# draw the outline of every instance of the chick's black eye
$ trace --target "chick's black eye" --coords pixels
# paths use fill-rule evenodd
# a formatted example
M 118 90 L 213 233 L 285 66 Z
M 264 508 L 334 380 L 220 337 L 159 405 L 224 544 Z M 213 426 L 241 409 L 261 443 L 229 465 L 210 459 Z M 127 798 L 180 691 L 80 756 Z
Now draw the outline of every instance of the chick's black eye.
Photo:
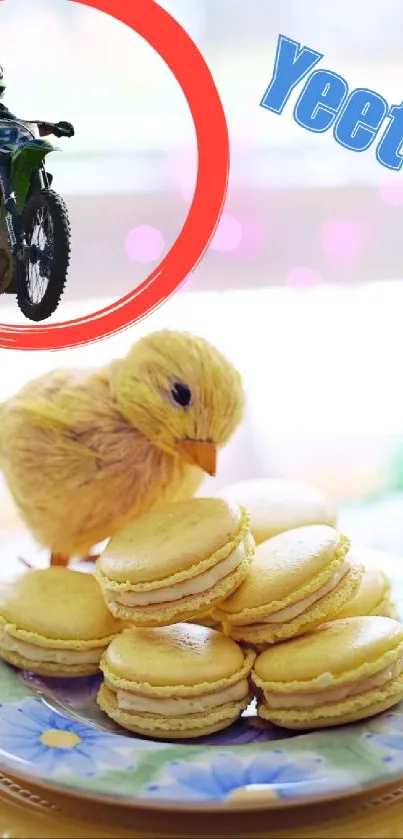
M 171 391 L 171 396 L 174 402 L 182 407 L 186 407 L 190 404 L 192 396 L 190 389 L 187 385 L 180 383 L 175 383 Z

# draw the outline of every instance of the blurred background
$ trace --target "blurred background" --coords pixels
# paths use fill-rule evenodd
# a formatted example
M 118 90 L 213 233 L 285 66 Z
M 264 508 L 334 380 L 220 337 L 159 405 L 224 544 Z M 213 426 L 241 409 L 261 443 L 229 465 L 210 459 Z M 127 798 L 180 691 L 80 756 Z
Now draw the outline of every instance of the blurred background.
M 98 363 L 124 351 L 138 334 L 160 325 L 179 326 L 207 336 L 228 353 L 242 370 L 248 395 L 248 410 L 243 429 L 224 454 L 218 483 L 255 475 L 282 475 L 310 480 L 341 501 L 354 504 L 403 490 L 403 403 L 401 382 L 403 286 L 401 238 L 403 203 L 403 172 L 390 172 L 375 161 L 375 146 L 359 155 L 338 146 L 330 132 L 318 136 L 297 126 L 291 114 L 299 87 L 280 117 L 258 107 L 272 74 L 277 40 L 280 32 L 325 54 L 319 66 L 341 73 L 351 87 L 373 88 L 393 104 L 403 100 L 401 41 L 403 7 L 391 0 L 340 0 L 324 12 L 320 0 L 180 0 L 160 1 L 192 36 L 210 66 L 226 111 L 231 144 L 231 174 L 225 210 L 207 254 L 175 298 L 145 323 L 97 346 L 56 353 L 27 354 L 2 350 L 1 399 L 29 378 L 55 365 Z M 185 219 L 193 193 L 197 163 L 193 124 L 180 89 L 158 55 L 135 33 L 106 15 L 67 0 L 4 0 L 0 5 L 1 56 L 9 88 L 4 102 L 23 119 L 71 120 L 77 129 L 75 139 L 57 141 L 61 150 L 49 163 L 56 189 L 66 197 L 73 227 L 73 258 L 65 297 L 53 322 L 97 309 L 141 282 L 171 247 Z M 0 320 L 23 323 L 13 298 L 0 299 Z

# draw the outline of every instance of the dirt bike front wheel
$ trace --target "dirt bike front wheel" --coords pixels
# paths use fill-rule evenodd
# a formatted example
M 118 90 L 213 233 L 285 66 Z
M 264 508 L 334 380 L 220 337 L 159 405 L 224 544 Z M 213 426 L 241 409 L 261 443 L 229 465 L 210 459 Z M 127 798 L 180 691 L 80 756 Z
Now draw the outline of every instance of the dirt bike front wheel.
M 52 190 L 45 189 L 36 192 L 28 199 L 22 214 L 22 223 L 26 249 L 26 258 L 22 260 L 16 259 L 16 287 L 17 303 L 24 316 L 33 321 L 42 321 L 54 313 L 58 306 L 64 291 L 70 259 L 71 232 L 67 208 L 61 197 Z

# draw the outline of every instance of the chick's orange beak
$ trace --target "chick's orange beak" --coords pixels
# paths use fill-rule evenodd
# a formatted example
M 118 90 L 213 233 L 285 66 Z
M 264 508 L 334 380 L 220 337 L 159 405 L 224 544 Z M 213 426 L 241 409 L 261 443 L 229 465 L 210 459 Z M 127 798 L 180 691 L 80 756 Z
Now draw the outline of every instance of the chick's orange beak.
M 199 466 L 203 471 L 212 476 L 216 475 L 217 453 L 217 448 L 215 444 L 209 441 L 189 440 L 181 440 L 178 447 L 180 456 L 189 463 Z

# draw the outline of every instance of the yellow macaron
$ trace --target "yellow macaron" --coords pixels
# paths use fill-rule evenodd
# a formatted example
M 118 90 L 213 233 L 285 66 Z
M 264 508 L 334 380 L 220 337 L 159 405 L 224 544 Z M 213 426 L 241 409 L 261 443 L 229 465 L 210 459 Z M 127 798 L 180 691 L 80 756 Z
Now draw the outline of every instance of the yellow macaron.
M 157 509 L 143 516 L 111 538 L 97 565 L 97 575 L 109 608 L 114 615 L 125 619 L 139 626 L 161 626 L 195 618 L 209 611 L 213 605 L 225 597 L 239 585 L 247 573 L 254 551 L 254 540 L 250 533 L 249 517 L 245 510 L 220 499 L 198 498 Z
M 238 718 L 248 705 L 252 697 L 249 678 L 255 656 L 251 651 L 244 652 L 233 640 L 210 628 L 184 623 L 162 628 L 132 628 L 115 638 L 102 658 L 101 666 L 105 678 L 98 695 L 98 703 L 105 713 L 124 728 L 153 738 L 174 739 L 199 737 L 228 727 Z
M 346 561 L 350 541 L 334 528 L 326 525 L 312 525 L 288 531 L 278 535 L 257 546 L 250 572 L 235 592 L 213 609 L 213 616 L 222 623 L 224 631 L 236 640 L 260 646 L 273 643 L 302 634 L 336 614 L 354 594 L 361 580 L 363 569 Z
M 256 544 L 260 543 L 280 533 L 303 526 L 315 524 L 323 524 L 335 526 L 337 522 L 337 512 L 334 506 L 321 491 L 307 484 L 301 482 L 283 479 L 255 479 L 235 483 L 224 488 L 220 493 L 221 497 L 245 507 L 249 512 L 251 519 L 251 528 Z
M 257 658 L 252 677 L 260 695 L 258 713 L 260 717 L 282 727 L 292 729 L 312 729 L 345 724 L 363 719 L 381 712 L 393 706 L 403 699 L 403 626 L 393 619 L 379 616 L 366 616 L 334 621 L 324 625 L 312 633 L 268 649 Z
M 364 572 L 359 587 L 354 595 L 342 608 L 335 617 L 338 618 L 356 617 L 370 615 L 378 615 L 388 617 L 396 618 L 397 615 L 396 608 L 390 597 L 391 589 L 390 583 L 388 578 L 384 572 L 374 567 L 365 567 L 365 553 L 359 551 L 351 550 L 349 553 L 349 560 L 357 562 L 361 561 L 364 565 Z
M 92 674 L 98 672 L 101 655 L 122 626 L 111 614 L 105 604 L 99 585 L 93 575 L 55 566 L 49 568 L 29 571 L 11 582 L 4 583 L 0 589 L 0 657 L 15 666 L 42 675 L 67 676 Z

